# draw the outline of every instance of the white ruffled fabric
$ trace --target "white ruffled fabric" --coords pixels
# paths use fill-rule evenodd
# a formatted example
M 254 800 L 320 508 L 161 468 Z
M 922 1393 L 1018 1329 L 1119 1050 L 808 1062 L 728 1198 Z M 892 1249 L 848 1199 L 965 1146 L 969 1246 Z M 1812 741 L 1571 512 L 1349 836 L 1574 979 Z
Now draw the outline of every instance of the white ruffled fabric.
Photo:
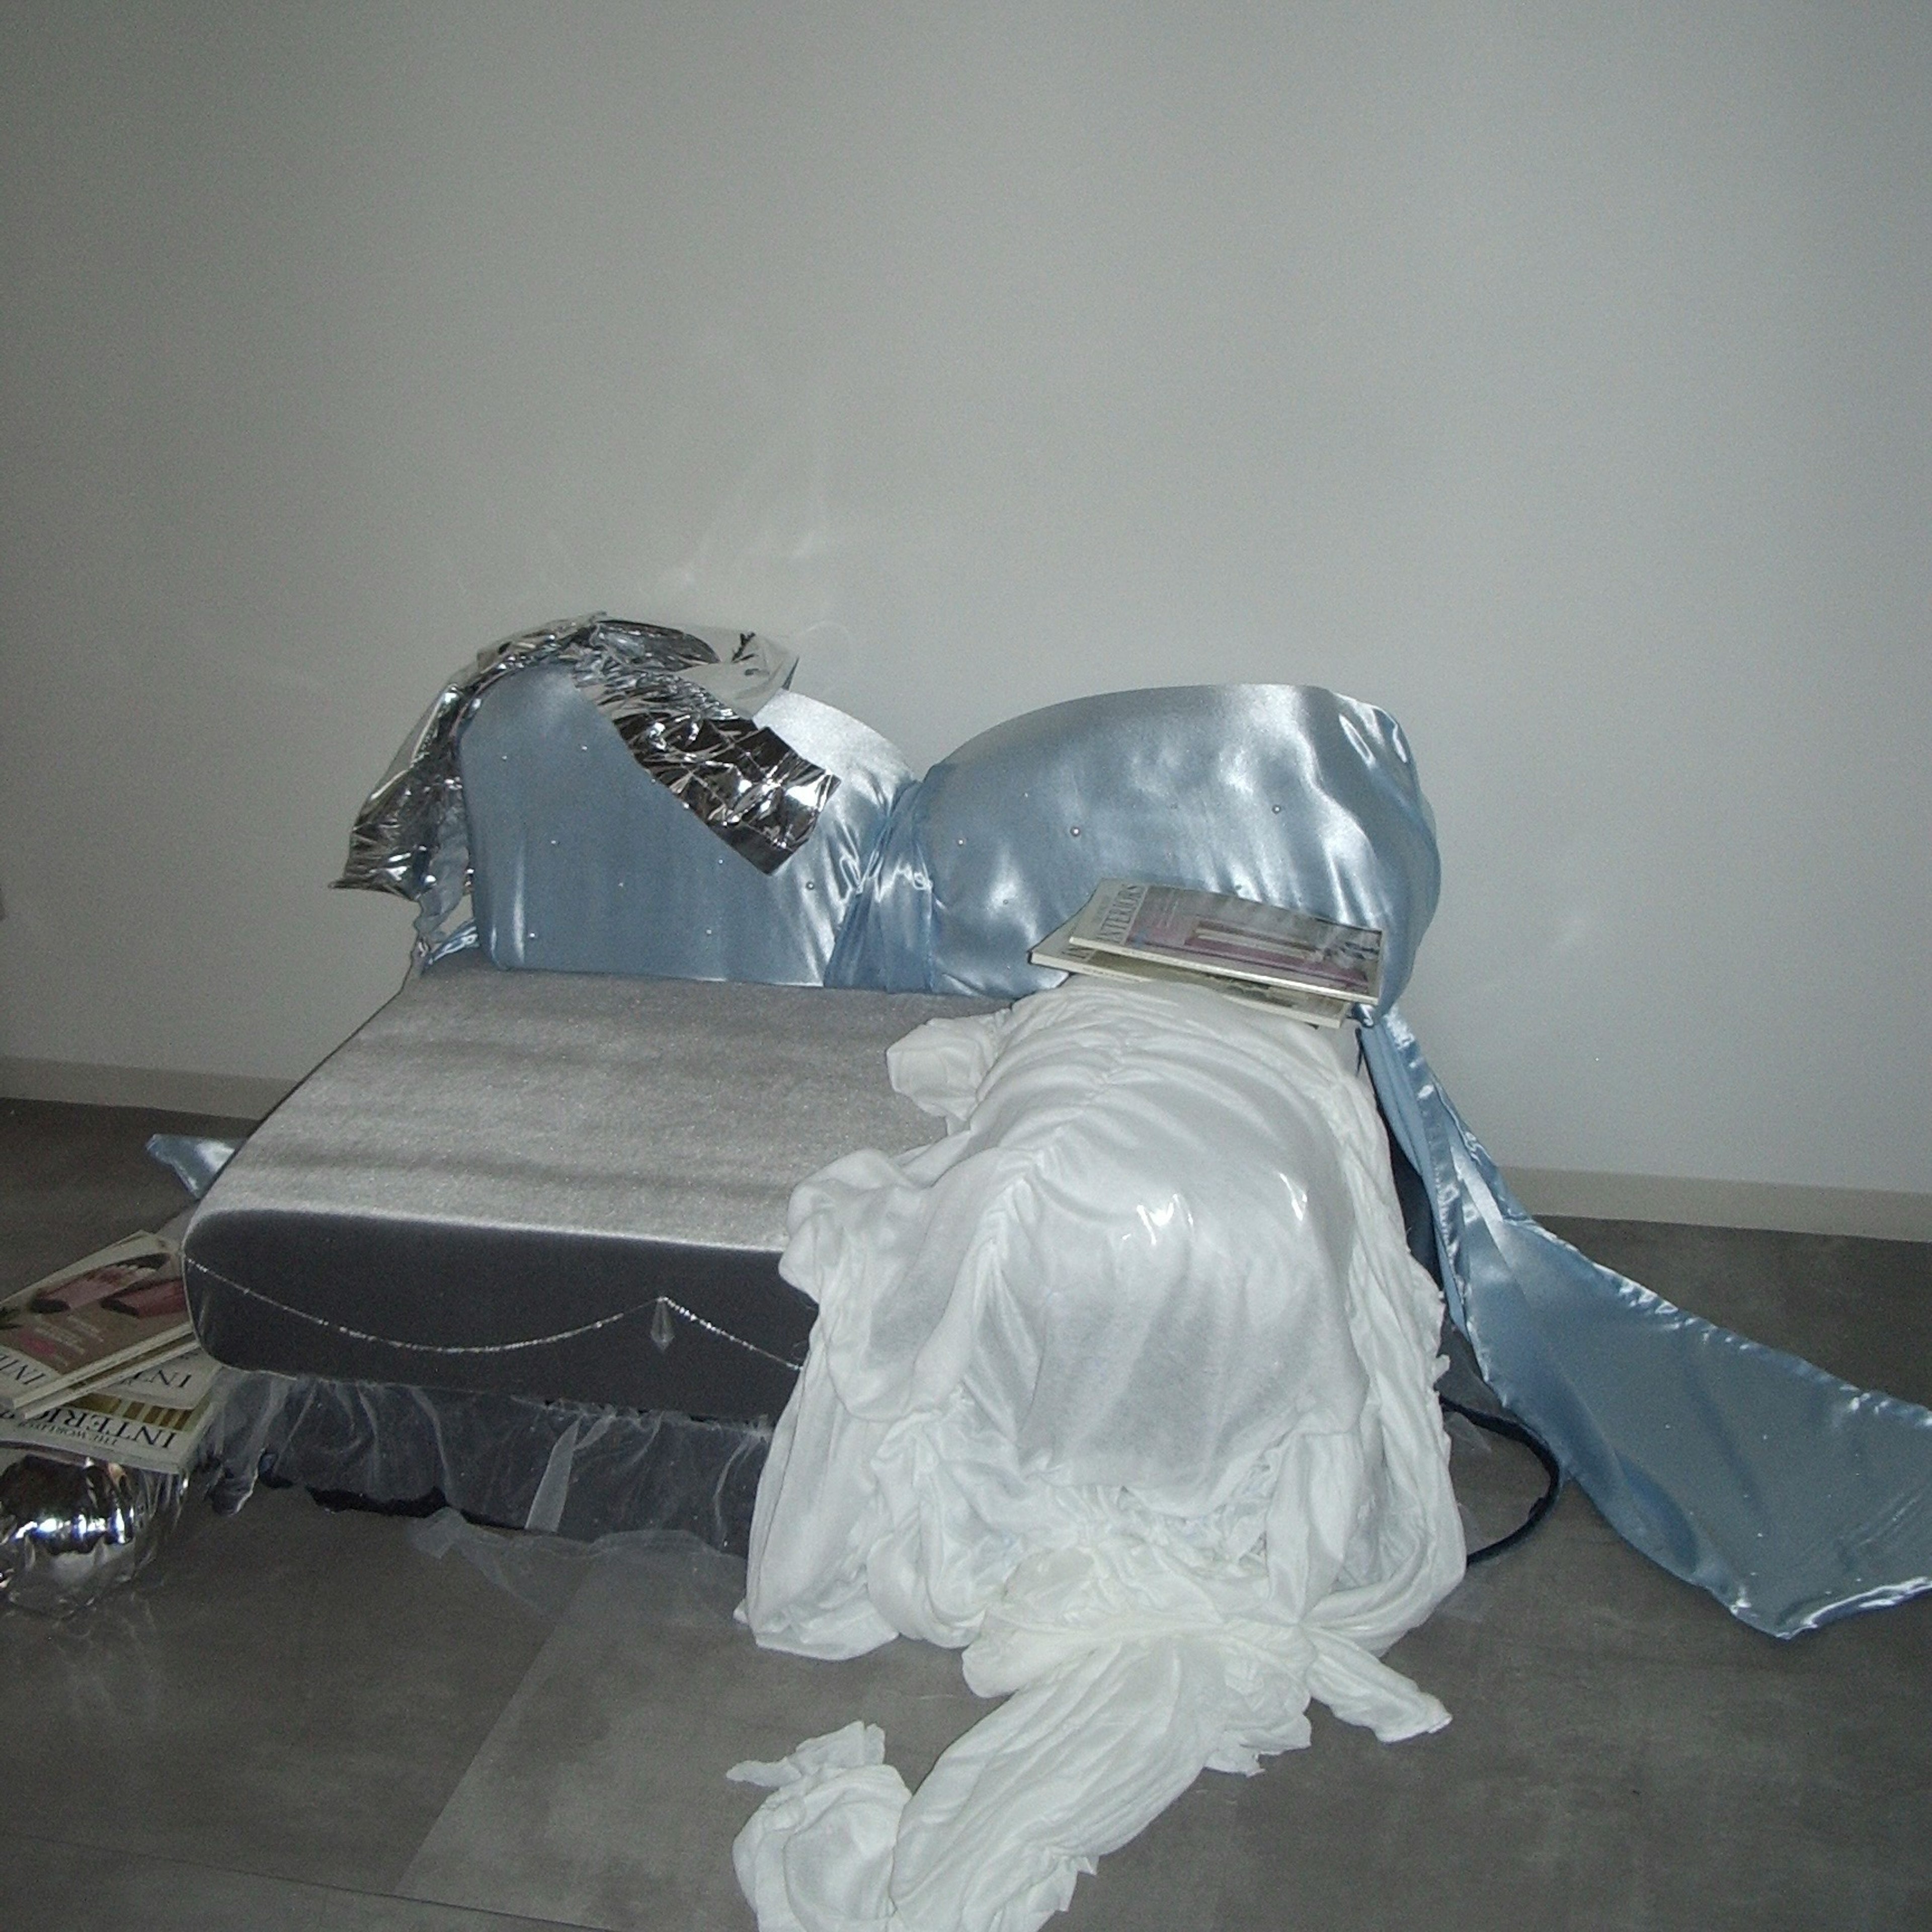
M 796 1190 L 782 1273 L 820 1304 L 806 1366 L 777 1430 L 756 1502 L 745 1615 L 760 1644 L 815 1658 L 853 1657 L 901 1634 L 961 1648 L 970 1687 L 1007 1701 L 945 1753 L 915 1796 L 886 1763 L 878 1727 L 855 1726 L 732 1776 L 776 1787 L 736 1841 L 736 1868 L 764 1931 L 1029 1932 L 1069 1901 L 1077 1874 L 1136 1834 L 1208 1768 L 1252 1773 L 1263 1756 L 1306 1744 L 1310 1695 L 1388 1742 L 1442 1726 L 1442 1706 L 1377 1659 L 1460 1580 L 1465 1554 L 1437 1403 L 1440 1292 L 1407 1252 L 1382 1130 L 1351 1029 L 1326 1032 L 1214 993 L 1085 978 L 986 1018 L 932 1022 L 892 1049 L 893 1084 L 949 1124 L 944 1139 L 908 1156 L 856 1152 Z

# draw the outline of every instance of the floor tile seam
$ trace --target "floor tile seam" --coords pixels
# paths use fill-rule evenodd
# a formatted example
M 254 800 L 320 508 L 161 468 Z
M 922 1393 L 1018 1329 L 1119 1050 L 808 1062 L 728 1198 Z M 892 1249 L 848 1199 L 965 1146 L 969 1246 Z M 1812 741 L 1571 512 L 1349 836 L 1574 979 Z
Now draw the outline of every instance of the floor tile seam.
M 573 1628 L 571 1612 L 583 1593 L 580 1586 L 499 1707 L 492 1723 L 450 1784 L 437 1810 L 399 1868 L 394 1881 L 394 1895 L 446 1906 L 453 1903 L 409 1892 L 412 1874 L 454 1808 L 464 1800 L 473 1779 L 488 1776 L 487 1759 L 493 1762 L 502 1754 L 495 1749 L 500 1736 L 512 1736 L 527 1706 L 540 1697 L 558 1672 L 551 1655 L 568 1642 Z
M 500 1912 L 490 1907 L 404 1892 L 396 1887 L 387 1888 L 349 1885 L 261 1869 L 258 1867 L 190 1858 L 179 1853 L 97 1843 L 84 1838 L 54 1835 L 10 1826 L 0 1828 L 0 1845 L 29 1844 L 176 1868 L 179 1870 L 284 1886 L 314 1894 L 400 1904 L 424 1904 L 497 1920 L 506 1925 L 556 1928 L 558 1932 L 598 1932 L 578 1920 L 532 1919 L 525 1915 Z
M 406 1881 L 399 1881 L 399 1889 L 386 1896 L 401 1904 L 422 1906 L 442 1911 L 483 1915 L 510 1927 L 538 1926 L 561 1932 L 609 1932 L 609 1928 L 598 1921 L 537 1918 L 476 1903 L 474 1898 L 446 1896 L 438 1889 L 422 1885 L 415 1888 L 401 1888 Z
M 344 1885 L 259 1864 L 194 1857 L 182 1852 L 127 1843 L 90 1832 L 54 1833 L 8 1823 L 0 1828 L 0 1844 L 11 1840 L 22 1840 L 106 1858 L 123 1858 L 177 1866 L 183 1869 L 340 1892 L 350 1896 L 380 1898 L 401 1897 L 392 1886 Z M 399 1884 L 407 1861 L 398 1871 L 396 1882 Z
M 1462 1669 L 1496 1668 L 1512 1681 L 1528 1670 L 1580 1670 L 1594 1678 L 1636 1669 L 1657 1677 L 1715 1674 L 1727 1682 L 1756 1679 L 1790 1685 L 1829 1684 L 1832 1672 L 1793 1667 L 1796 1661 L 1781 1642 L 1775 1651 L 1754 1648 L 1720 1655 L 1717 1646 L 1727 1640 L 1713 1637 L 1708 1648 L 1670 1651 L 1652 1639 L 1618 1645 L 1606 1642 L 1604 1631 L 1588 1631 L 1558 1637 L 1508 1627 L 1496 1619 L 1450 1616 L 1445 1624 L 1483 1632 L 1480 1646 L 1457 1646 Z M 1432 1657 L 1430 1644 L 1440 1627 L 1424 1624 L 1387 1654 L 1392 1666 L 1409 1672 L 1442 1669 L 1442 1660 Z M 1862 1660 L 1845 1671 L 1846 1678 L 1857 1678 L 1868 1668 Z
M 1485 1654 L 1462 1649 L 1459 1656 L 1442 1656 L 1421 1646 L 1389 1653 L 1389 1664 L 1442 1696 L 1454 1716 L 1456 1691 L 1487 1697 L 1493 1688 L 1541 1678 L 1580 1684 L 1612 1684 L 1632 1672 L 1640 1673 L 1652 1687 L 1702 1680 L 1732 1697 L 1755 1687 L 1771 1696 L 1844 1696 L 1859 1688 L 1865 1672 L 1852 1666 L 1838 1674 L 1781 1670 L 1780 1656 L 1669 1656 L 1640 1645 L 1614 1650 L 1593 1642 L 1546 1644 L 1515 1634 L 1506 1650 L 1496 1647 Z

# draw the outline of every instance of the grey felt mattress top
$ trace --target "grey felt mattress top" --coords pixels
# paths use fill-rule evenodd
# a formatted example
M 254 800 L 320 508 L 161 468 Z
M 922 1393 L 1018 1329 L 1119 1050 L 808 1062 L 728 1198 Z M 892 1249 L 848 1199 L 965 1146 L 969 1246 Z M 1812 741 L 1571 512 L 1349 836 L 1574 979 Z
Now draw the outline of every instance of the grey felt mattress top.
M 890 1088 L 884 1055 L 890 1043 L 930 1017 L 986 1010 L 992 1003 L 944 996 L 520 972 L 466 964 L 412 980 L 271 1114 L 221 1176 L 196 1220 L 260 1213 L 318 1214 L 580 1235 L 648 1236 L 660 1243 L 776 1252 L 784 1246 L 787 1200 L 796 1181 L 855 1148 L 902 1151 L 935 1138 L 940 1126 Z

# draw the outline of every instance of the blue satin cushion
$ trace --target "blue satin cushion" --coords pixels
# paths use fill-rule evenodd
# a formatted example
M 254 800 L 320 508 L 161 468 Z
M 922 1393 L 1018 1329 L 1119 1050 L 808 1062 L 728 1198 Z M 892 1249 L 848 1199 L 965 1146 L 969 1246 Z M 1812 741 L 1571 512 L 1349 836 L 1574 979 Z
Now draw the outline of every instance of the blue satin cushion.
M 896 801 L 913 779 L 902 756 L 880 735 L 832 707 L 788 692 L 773 697 L 758 721 L 840 780 L 807 844 L 769 876 L 741 857 L 637 763 L 616 730 L 560 665 L 519 671 L 491 688 L 464 728 L 458 745 L 473 873 L 472 900 L 482 948 L 497 967 L 796 985 L 823 984 L 836 939 Z
M 1076 912 L 1102 878 L 1119 877 L 1240 893 L 1384 932 L 1384 1005 L 1400 993 L 1438 898 L 1441 872 L 1432 819 L 1401 728 L 1382 710 L 1315 686 L 1217 686 L 1148 688 L 1079 699 L 1028 713 L 974 738 L 941 761 L 898 800 L 868 882 L 842 932 L 828 976 L 832 983 L 1016 998 L 1055 983 L 1061 975 L 1028 964 L 1028 947 Z

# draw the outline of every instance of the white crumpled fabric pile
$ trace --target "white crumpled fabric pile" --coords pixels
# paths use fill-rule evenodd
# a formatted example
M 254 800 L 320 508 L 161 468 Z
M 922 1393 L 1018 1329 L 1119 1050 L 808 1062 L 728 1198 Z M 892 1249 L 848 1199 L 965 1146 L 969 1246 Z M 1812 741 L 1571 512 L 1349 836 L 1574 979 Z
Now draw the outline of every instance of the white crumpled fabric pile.
M 736 1868 L 764 1932 L 892 1928 L 1028 1932 L 1069 1902 L 1077 1876 L 1158 1816 L 1205 1768 L 1252 1773 L 1264 1755 L 1306 1744 L 1310 1696 L 1389 1742 L 1442 1726 L 1443 1706 L 1377 1659 L 1455 1586 L 1465 1556 L 1435 1384 L 1441 1295 L 1406 1251 L 1383 1132 L 1354 1039 L 1202 989 L 1132 987 L 1089 977 L 986 1018 L 932 1022 L 892 1049 L 893 1084 L 948 1124 L 945 1138 L 908 1156 L 855 1152 L 796 1190 L 782 1271 L 820 1305 L 802 1376 L 778 1425 L 757 1501 L 744 1614 L 760 1644 L 819 1658 L 850 1658 L 902 1634 L 960 1648 L 970 1688 L 1006 1701 L 944 1754 L 915 1795 L 886 1762 L 878 1727 L 856 1724 L 731 1776 L 772 1790 L 736 1842 Z

